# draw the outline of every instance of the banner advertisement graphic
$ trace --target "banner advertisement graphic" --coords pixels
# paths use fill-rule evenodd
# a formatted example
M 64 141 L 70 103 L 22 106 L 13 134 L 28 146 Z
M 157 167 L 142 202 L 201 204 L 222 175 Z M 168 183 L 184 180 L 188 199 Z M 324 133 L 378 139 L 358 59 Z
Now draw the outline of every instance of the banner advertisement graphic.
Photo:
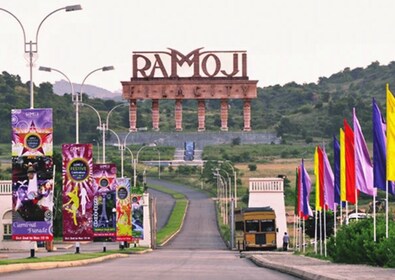
M 132 234 L 133 240 L 140 239 L 144 239 L 144 228 L 143 224 L 144 218 L 144 214 L 143 209 L 144 211 L 143 200 L 143 196 L 139 194 L 132 194 L 131 198 L 132 202 Z
M 52 108 L 46 108 L 44 109 L 13 109 L 11 112 L 12 136 L 12 156 L 53 156 L 53 145 L 52 141 L 53 137 L 53 131 Z
M 117 178 L 116 201 L 116 241 L 132 241 L 132 233 L 131 212 L 131 207 L 130 184 L 130 178 Z
M 90 241 L 93 237 L 92 223 L 93 205 L 94 190 L 92 182 L 92 144 L 62 144 L 62 165 L 63 187 L 62 191 L 63 197 L 63 205 L 62 209 L 63 217 L 63 241 Z
M 12 160 L 12 240 L 48 241 L 53 239 L 53 191 L 54 187 L 53 182 L 53 162 L 51 157 L 41 156 L 32 156 L 28 157 L 24 156 L 19 157 L 15 156 Z
M 94 237 L 115 237 L 116 233 L 116 187 L 117 183 L 116 176 L 116 168 L 115 164 L 93 164 L 93 184 L 94 188 L 93 209 L 93 231 Z

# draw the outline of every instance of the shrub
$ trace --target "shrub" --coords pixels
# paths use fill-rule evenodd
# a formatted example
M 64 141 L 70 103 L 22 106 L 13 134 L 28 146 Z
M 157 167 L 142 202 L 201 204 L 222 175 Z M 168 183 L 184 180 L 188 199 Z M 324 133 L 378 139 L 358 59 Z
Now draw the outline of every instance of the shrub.
M 342 226 L 337 232 L 336 238 L 332 237 L 328 242 L 328 253 L 334 262 L 357 264 L 366 264 L 384 267 L 395 267 L 395 224 L 391 221 L 389 231 L 389 238 L 385 238 L 385 223 L 384 219 L 377 219 L 377 241 L 373 242 L 373 219 L 364 219 L 358 221 L 352 222 L 348 225 Z
M 248 167 L 250 171 L 256 171 L 257 169 L 257 165 L 255 164 L 248 164 Z

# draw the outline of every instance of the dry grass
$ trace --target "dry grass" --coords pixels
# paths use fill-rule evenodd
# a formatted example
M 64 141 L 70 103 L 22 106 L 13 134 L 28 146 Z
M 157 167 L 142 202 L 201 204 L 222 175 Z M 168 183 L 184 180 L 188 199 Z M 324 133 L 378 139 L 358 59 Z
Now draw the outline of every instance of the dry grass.
M 279 175 L 286 175 L 291 182 L 291 186 L 295 186 L 295 176 L 296 168 L 300 165 L 301 161 L 300 159 L 275 159 L 268 163 L 257 164 L 257 171 L 249 171 L 248 164 L 237 164 L 236 167 L 244 174 L 241 177 L 243 187 L 248 187 L 248 182 L 249 178 L 273 177 L 277 177 Z M 313 176 L 314 164 L 314 160 L 306 159 L 304 163 L 307 170 L 313 183 L 314 183 L 315 177 Z

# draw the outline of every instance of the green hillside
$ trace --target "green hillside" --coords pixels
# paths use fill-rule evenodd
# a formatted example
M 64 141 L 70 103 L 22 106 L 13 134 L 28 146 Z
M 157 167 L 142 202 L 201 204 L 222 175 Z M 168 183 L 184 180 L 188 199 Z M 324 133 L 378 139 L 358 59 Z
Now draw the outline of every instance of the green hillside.
M 346 69 L 328 77 L 320 77 L 317 83 L 304 84 L 300 85 L 294 82 L 287 83 L 283 86 L 277 85 L 262 88 L 258 88 L 258 98 L 252 102 L 252 130 L 276 131 L 286 142 L 298 140 L 306 142 L 316 141 L 336 135 L 343 122 L 343 118 L 347 118 L 351 123 L 352 108 L 356 107 L 358 117 L 366 138 L 371 139 L 371 98 L 375 97 L 382 111 L 385 112 L 385 84 L 389 83 L 395 87 L 395 62 L 385 65 L 380 65 L 377 61 L 364 68 Z M 43 83 L 34 87 L 36 108 L 52 107 L 54 111 L 54 142 L 57 144 L 75 141 L 75 114 L 70 94 L 66 93 L 62 96 L 54 95 L 51 83 Z M 0 143 L 10 143 L 10 113 L 12 108 L 29 108 L 29 82 L 23 83 L 18 75 L 1 72 L 0 79 L 0 139 Z M 80 134 L 81 142 L 90 142 L 100 136 L 96 128 L 98 121 L 95 113 L 86 107 L 82 107 L 80 117 Z M 170 100 L 160 101 L 160 125 L 161 131 L 171 131 L 175 128 L 174 119 L 174 101 Z M 197 131 L 197 100 L 186 100 L 183 105 L 183 125 L 185 131 Z M 208 131 L 218 131 L 220 124 L 220 105 L 218 100 L 209 100 L 206 104 L 206 127 Z M 229 128 L 233 131 L 240 131 L 243 127 L 242 106 L 243 100 L 230 100 Z M 118 108 L 112 113 L 110 121 L 110 129 L 126 131 L 129 126 L 129 117 L 128 106 Z M 151 128 L 151 102 L 147 101 L 138 102 L 138 120 L 137 127 L 144 127 Z M 106 119 L 106 113 L 118 103 L 112 100 L 91 99 L 84 94 L 83 101 L 95 107 L 102 115 L 102 119 Z

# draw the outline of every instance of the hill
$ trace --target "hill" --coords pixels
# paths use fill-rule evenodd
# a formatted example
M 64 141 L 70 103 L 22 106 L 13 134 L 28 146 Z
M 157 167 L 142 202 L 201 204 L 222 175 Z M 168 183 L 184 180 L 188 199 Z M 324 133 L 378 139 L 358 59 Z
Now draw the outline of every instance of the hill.
M 89 96 L 95 98 L 108 99 L 112 99 L 118 101 L 122 101 L 121 92 L 112 92 L 102 88 L 87 84 L 84 84 L 83 88 L 83 92 L 87 94 Z M 53 92 L 56 94 L 61 96 L 66 93 L 70 93 L 70 85 L 68 81 L 61 79 L 63 80 L 57 81 L 53 84 Z M 77 84 L 73 83 L 74 90 L 79 93 L 81 89 L 81 84 Z
M 328 77 L 320 77 L 317 83 L 301 84 L 291 82 L 282 86 L 278 85 L 258 88 L 258 98 L 252 102 L 252 118 L 251 123 L 254 131 L 261 131 L 274 132 L 286 142 L 302 141 L 308 143 L 337 135 L 345 117 L 351 123 L 352 110 L 355 106 L 365 137 L 369 140 L 371 136 L 371 107 L 372 97 L 375 97 L 383 113 L 385 109 L 385 84 L 395 85 L 395 61 L 385 65 L 381 65 L 376 61 L 364 68 L 360 67 L 354 69 L 346 68 Z M 72 103 L 70 94 L 57 95 L 53 93 L 70 92 L 64 81 L 54 87 L 49 83 L 43 83 L 35 87 L 35 107 L 54 107 L 55 137 L 55 143 L 72 141 L 75 130 L 74 108 Z M 3 71 L 0 75 L 0 124 L 3 128 L 0 132 L 0 142 L 9 143 L 10 112 L 12 108 L 29 108 L 29 83 L 23 83 L 18 75 L 13 75 Z M 89 94 L 84 94 L 83 101 L 93 106 L 103 114 L 102 118 L 106 118 L 106 113 L 118 103 L 116 99 L 103 99 L 115 94 L 103 89 L 87 85 L 83 90 Z M 87 108 L 82 107 L 80 117 L 81 141 L 89 141 L 100 136 L 96 128 L 98 122 L 96 116 Z M 160 104 L 160 125 L 161 131 L 174 131 L 174 100 L 162 100 Z M 206 131 L 218 131 L 220 126 L 220 104 L 218 100 L 208 100 L 206 104 Z M 186 100 L 183 104 L 183 121 L 184 131 L 196 131 L 197 125 L 197 100 Z M 229 127 L 231 131 L 240 131 L 243 127 L 243 100 L 230 100 Z M 129 113 L 126 105 L 113 112 L 111 116 L 111 129 L 127 131 L 129 126 Z M 137 127 L 151 127 L 151 101 L 141 101 L 138 105 L 138 120 Z M 103 98 L 96 98 L 97 94 Z M 79 90 L 77 83 L 75 88 Z

